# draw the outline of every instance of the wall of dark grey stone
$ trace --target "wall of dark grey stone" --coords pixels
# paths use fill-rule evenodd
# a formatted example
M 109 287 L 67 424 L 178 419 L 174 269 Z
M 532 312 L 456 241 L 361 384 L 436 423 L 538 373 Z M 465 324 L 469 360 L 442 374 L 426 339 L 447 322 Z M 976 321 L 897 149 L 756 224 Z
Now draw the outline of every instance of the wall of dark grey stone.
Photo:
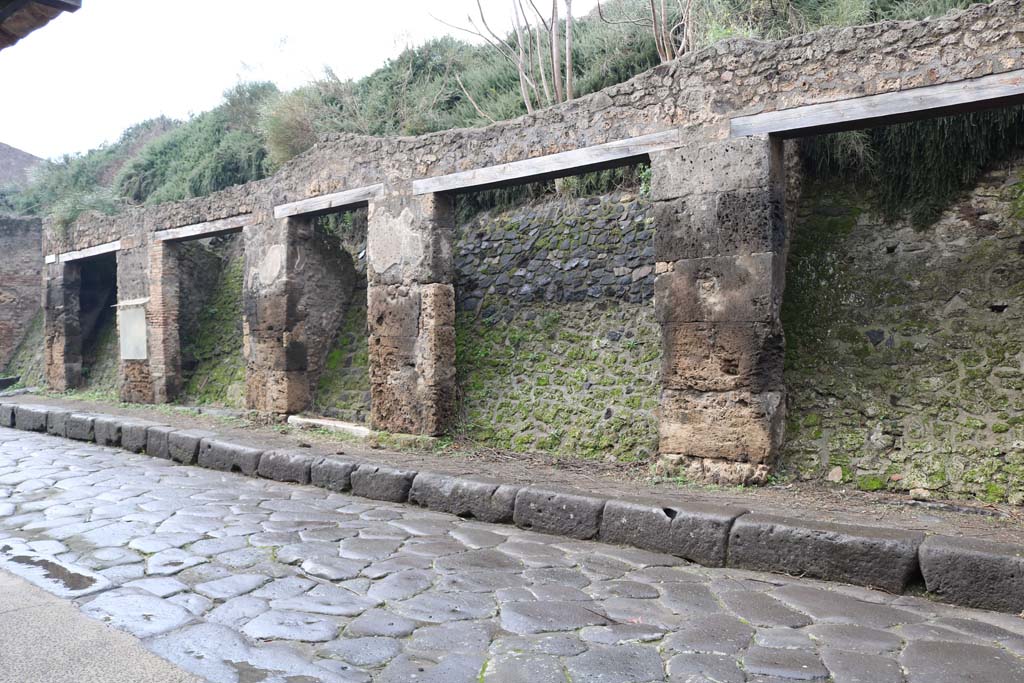
M 42 226 L 39 219 L 33 218 L 0 217 L 0 370 L 8 364 L 36 314 L 41 310 L 41 292 L 43 257 L 41 244 L 42 238 Z

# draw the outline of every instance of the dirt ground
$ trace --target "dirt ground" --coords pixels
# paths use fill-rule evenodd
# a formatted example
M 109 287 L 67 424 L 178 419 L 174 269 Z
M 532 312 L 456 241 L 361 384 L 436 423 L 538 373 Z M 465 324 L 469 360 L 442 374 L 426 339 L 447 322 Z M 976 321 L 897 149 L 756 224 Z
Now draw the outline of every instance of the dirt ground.
M 870 493 L 818 483 L 790 483 L 760 487 L 707 487 L 653 479 L 647 463 L 622 464 L 475 449 L 437 443 L 384 448 L 372 438 L 366 441 L 318 430 L 300 430 L 256 414 L 232 413 L 211 408 L 128 405 L 65 397 L 24 394 L 1 399 L 6 401 L 60 406 L 78 411 L 130 416 L 179 427 L 208 429 L 266 449 L 305 449 L 325 456 L 341 455 L 398 467 L 460 475 L 480 475 L 511 483 L 575 489 L 606 496 L 654 498 L 664 505 L 687 502 L 703 502 L 737 506 L 764 513 L 851 524 L 898 527 L 909 530 L 1024 544 L 1024 508 L 967 501 L 915 501 L 906 496 L 879 492 Z

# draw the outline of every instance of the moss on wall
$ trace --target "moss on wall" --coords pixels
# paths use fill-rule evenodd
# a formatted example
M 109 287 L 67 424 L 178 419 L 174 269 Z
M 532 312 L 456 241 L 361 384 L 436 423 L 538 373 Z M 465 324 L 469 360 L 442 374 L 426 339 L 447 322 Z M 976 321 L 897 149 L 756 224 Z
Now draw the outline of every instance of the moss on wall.
M 244 255 L 239 249 L 227 250 L 223 269 L 214 290 L 199 312 L 197 330 L 192 334 L 182 333 L 183 357 L 194 359 L 194 366 L 185 370 L 185 380 L 180 402 L 187 404 L 210 404 L 241 408 L 245 406 L 245 367 L 242 324 L 243 308 L 242 296 L 244 272 Z M 183 300 L 182 307 L 190 305 L 189 301 Z
M 5 376 L 20 376 L 20 385 L 27 387 L 41 387 L 45 385 L 43 312 L 41 309 L 33 319 L 23 339 L 13 355 L 4 372 Z
M 912 490 L 921 497 L 974 497 L 993 502 L 1024 503 L 1024 221 L 1014 215 L 1013 201 L 1020 188 L 1021 167 L 994 171 L 934 225 L 922 230 L 872 217 L 861 208 L 871 204 L 854 189 L 817 184 L 806 187 L 800 217 L 794 225 L 783 313 L 787 342 L 786 379 L 790 394 L 783 473 L 808 480 L 841 473 L 842 483 L 866 490 Z
M 367 327 L 367 295 L 365 289 L 356 289 L 347 308 L 337 335 L 328 353 L 322 373 L 317 384 L 312 412 L 329 417 L 360 423 L 368 421 L 370 406 L 370 392 Z
M 115 309 L 109 308 L 102 312 L 90 337 L 85 342 L 83 349 L 82 383 L 81 391 L 116 400 L 120 390 L 120 352 Z

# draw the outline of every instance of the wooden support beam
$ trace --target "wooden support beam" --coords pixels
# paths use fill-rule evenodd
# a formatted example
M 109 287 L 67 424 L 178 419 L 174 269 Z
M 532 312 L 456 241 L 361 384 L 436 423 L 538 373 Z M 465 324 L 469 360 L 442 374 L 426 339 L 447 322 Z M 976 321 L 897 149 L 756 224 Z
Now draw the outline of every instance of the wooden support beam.
M 279 219 L 302 215 L 320 215 L 336 211 L 366 206 L 372 200 L 383 196 L 383 184 L 375 184 L 373 185 L 311 198 L 290 203 L 279 205 L 274 208 L 274 217 Z
M 170 241 L 205 238 L 241 230 L 253 220 L 249 214 L 244 214 L 236 216 L 175 228 L 158 231 L 154 233 L 154 238 L 158 241 Z
M 650 153 L 678 147 L 681 143 L 679 130 L 673 129 L 667 131 L 540 157 L 414 181 L 413 193 L 417 195 L 447 192 L 466 192 L 538 181 L 631 164 L 647 160 Z
M 839 101 L 799 107 L 730 119 L 731 137 L 740 137 L 769 134 L 787 138 L 864 128 L 1019 104 L 1024 104 L 1024 69 L 973 79 Z
M 120 250 L 121 246 L 120 240 L 106 243 L 83 249 L 69 252 L 62 253 L 58 255 L 51 254 L 44 259 L 47 264 L 59 262 L 64 263 L 71 261 L 80 260 Z
M 44 5 L 67 12 L 74 12 L 81 8 L 81 0 L 33 0 L 38 4 Z

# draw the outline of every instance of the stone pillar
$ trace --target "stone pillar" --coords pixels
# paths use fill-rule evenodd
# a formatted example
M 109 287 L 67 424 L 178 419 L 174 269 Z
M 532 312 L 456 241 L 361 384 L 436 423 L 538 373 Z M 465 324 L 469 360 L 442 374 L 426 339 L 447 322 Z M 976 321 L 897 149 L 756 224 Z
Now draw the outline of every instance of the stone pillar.
M 49 387 L 54 391 L 63 392 L 77 387 L 81 384 L 82 372 L 82 344 L 79 315 L 80 271 L 78 263 L 51 263 L 45 266 L 44 299 L 45 375 Z
M 295 272 L 301 267 L 301 242 L 312 238 L 311 219 L 299 217 L 277 220 L 268 216 L 244 231 L 246 268 L 243 316 L 244 343 L 246 351 L 247 406 L 254 410 L 286 414 L 299 413 L 310 404 L 310 390 L 307 372 L 308 357 L 304 335 L 305 314 L 301 305 L 304 284 Z
M 450 197 L 442 195 L 415 196 L 392 188 L 386 196 L 370 204 L 367 251 L 368 307 L 371 394 L 372 398 L 371 423 L 374 429 L 424 435 L 440 435 L 448 428 L 455 409 L 455 318 L 452 255 L 454 216 Z
M 149 247 L 149 285 L 150 299 L 146 308 L 146 319 L 149 335 L 150 372 L 152 384 L 152 395 L 154 403 L 169 403 L 176 398 L 182 387 L 181 348 L 179 328 L 180 284 L 178 247 L 174 243 L 154 240 Z
M 660 422 L 660 467 L 669 474 L 683 474 L 692 480 L 728 484 L 763 483 L 782 445 L 785 407 L 783 376 L 784 336 L 779 320 L 785 272 L 785 180 L 782 144 L 762 137 L 721 141 L 699 141 L 684 147 L 652 155 L 652 193 L 655 204 L 657 270 L 655 304 L 663 339 L 662 392 Z

